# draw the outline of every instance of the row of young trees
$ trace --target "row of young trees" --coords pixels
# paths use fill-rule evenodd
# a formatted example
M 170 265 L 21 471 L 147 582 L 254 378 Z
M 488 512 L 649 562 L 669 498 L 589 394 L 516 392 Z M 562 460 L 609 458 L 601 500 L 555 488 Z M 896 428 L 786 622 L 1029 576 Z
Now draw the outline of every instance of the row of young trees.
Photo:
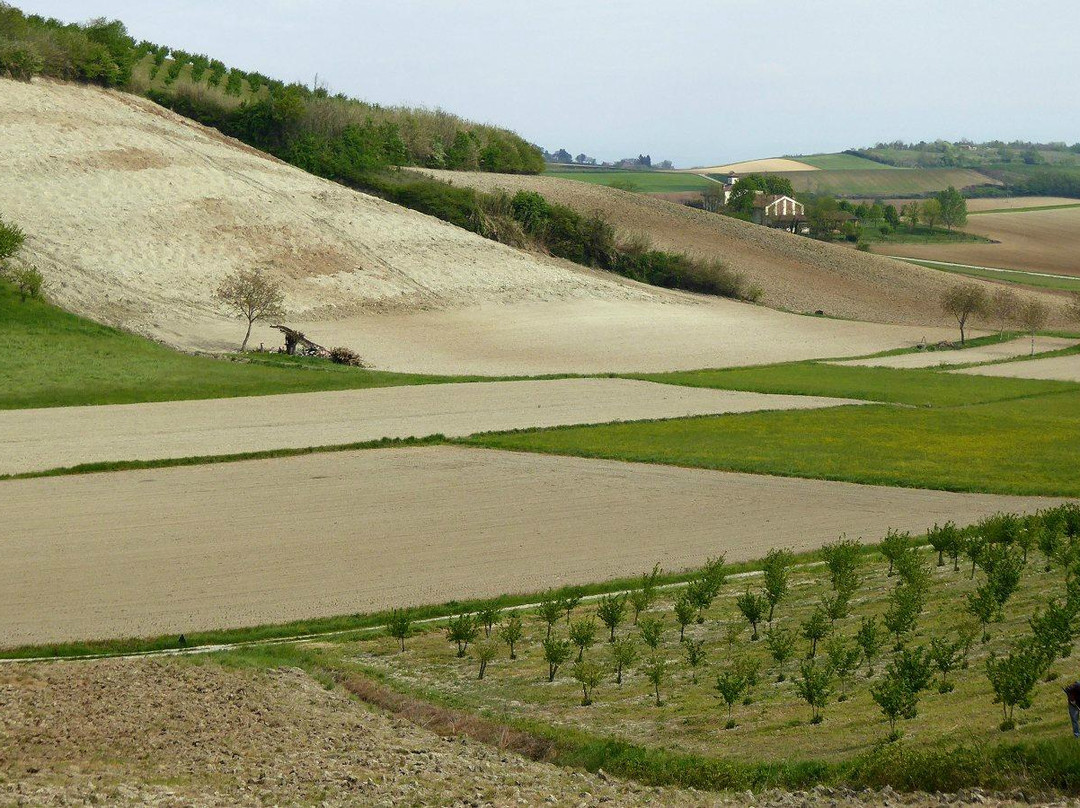
M 966 344 L 966 332 L 972 320 L 985 319 L 998 329 L 1000 339 L 1008 328 L 1018 328 L 1030 336 L 1032 355 L 1035 349 L 1035 338 L 1039 331 L 1045 329 L 1053 313 L 1048 305 L 1036 299 L 1024 299 L 1008 288 L 1000 287 L 991 294 L 982 286 L 971 283 L 963 283 L 949 288 L 943 293 L 940 303 L 943 312 L 955 319 L 960 329 L 961 345 Z M 1074 293 L 1062 313 L 1069 321 L 1080 324 L 1080 293 Z
M 872 699 L 889 725 L 891 739 L 897 738 L 899 721 L 917 717 L 921 694 L 934 687 L 943 694 L 952 691 L 954 671 L 967 667 L 976 641 L 989 642 L 992 625 L 1001 621 L 1034 549 L 1040 550 L 1047 569 L 1058 567 L 1067 575 L 1064 592 L 1046 599 L 1028 620 L 1028 632 L 1013 641 L 1005 653 L 992 652 L 984 662 L 987 681 L 1003 712 L 1002 730 L 1015 727 L 1014 709 L 1030 706 L 1035 687 L 1058 659 L 1069 656 L 1077 636 L 1080 611 L 1080 507 L 1070 504 L 1031 515 L 999 514 L 962 529 L 950 523 L 932 528 L 926 536 L 942 568 L 950 559 L 953 573 L 980 577 L 979 586 L 965 597 L 965 610 L 971 619 L 950 631 L 937 629 L 926 645 L 912 642 L 924 615 L 933 578 L 925 554 L 910 534 L 891 531 L 877 548 L 888 564 L 887 578 L 893 581 L 883 615 L 862 615 L 856 627 L 848 629 L 867 548 L 843 538 L 821 549 L 829 587 L 807 617 L 790 628 L 781 614 L 790 592 L 789 576 L 795 560 L 790 550 L 773 549 L 763 562 L 760 588 L 748 587 L 734 601 L 743 622 L 728 621 L 725 633 L 727 663 L 715 673 L 714 686 L 727 708 L 727 727 L 736 727 L 734 705 L 751 702 L 762 675 L 761 660 L 734 650 L 746 627 L 753 643 L 763 636 L 778 682 L 787 681 L 791 662 L 799 661 L 791 687 L 811 709 L 811 723 L 820 723 L 830 699 L 847 700 L 852 682 L 861 669 Z M 567 665 L 581 688 L 583 705 L 592 704 L 596 690 L 609 676 L 617 687 L 634 667 L 649 683 L 657 706 L 663 705 L 663 691 L 674 662 L 663 653 L 665 619 L 655 611 L 660 570 L 656 567 L 631 592 L 601 596 L 593 614 L 574 619 L 583 594 L 575 590 L 545 597 L 534 611 L 543 625 L 541 645 L 549 682 Z M 506 613 L 496 601 L 474 614 L 462 614 L 450 619 L 445 633 L 461 658 L 472 645 L 482 679 L 501 644 L 508 647 L 510 660 L 516 659 L 524 638 L 523 611 Z M 701 623 L 729 577 L 722 557 L 711 560 L 673 599 L 669 608 L 693 685 L 711 650 L 687 629 Z M 394 612 L 387 629 L 403 649 L 411 628 L 406 612 Z M 970 573 L 961 571 L 960 559 L 971 561 Z M 592 648 L 606 645 L 607 652 L 599 658 Z M 884 659 L 881 673 L 874 669 Z

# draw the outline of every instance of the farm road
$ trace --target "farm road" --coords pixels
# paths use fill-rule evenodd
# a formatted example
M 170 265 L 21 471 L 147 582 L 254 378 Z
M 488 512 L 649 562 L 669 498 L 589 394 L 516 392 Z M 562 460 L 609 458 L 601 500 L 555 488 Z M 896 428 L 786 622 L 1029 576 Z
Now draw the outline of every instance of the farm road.
M 757 558 L 776 545 L 806 551 L 840 535 L 878 540 L 888 527 L 917 531 L 950 519 L 964 524 L 1000 509 L 1031 510 L 1058 500 L 892 488 L 447 446 L 341 452 L 220 464 L 0 482 L 0 533 L 5 549 L 0 561 L 0 646 L 81 639 L 167 634 L 286 621 L 501 594 L 636 575 L 658 562 L 671 571 L 697 566 L 722 551 L 732 561 Z
M 0 474 L 15 474 L 99 462 L 177 458 L 349 444 L 385 438 L 422 437 L 439 433 L 449 436 L 463 436 L 479 432 L 625 420 L 638 420 L 776 409 L 803 409 L 862 403 L 844 399 L 711 390 L 622 379 L 562 379 L 556 380 L 440 384 L 238 398 L 101 406 L 0 411 Z

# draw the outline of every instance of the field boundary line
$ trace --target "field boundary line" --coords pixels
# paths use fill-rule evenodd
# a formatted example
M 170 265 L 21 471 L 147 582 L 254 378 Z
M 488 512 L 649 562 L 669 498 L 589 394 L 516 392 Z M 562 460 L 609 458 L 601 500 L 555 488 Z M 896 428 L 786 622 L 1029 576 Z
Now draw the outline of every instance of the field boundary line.
M 909 256 L 889 255 L 887 257 L 900 261 L 920 263 L 996 272 L 1018 274 L 1062 280 L 1080 281 L 1080 276 L 1074 276 L 1037 272 L 1026 270 L 984 266 L 917 258 L 913 258 Z

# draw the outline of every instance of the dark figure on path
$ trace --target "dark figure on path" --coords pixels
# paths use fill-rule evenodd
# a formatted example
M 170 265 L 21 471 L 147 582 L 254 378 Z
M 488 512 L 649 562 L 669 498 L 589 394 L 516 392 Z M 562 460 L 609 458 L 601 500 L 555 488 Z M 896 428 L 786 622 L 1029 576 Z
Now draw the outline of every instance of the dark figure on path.
M 1063 689 L 1067 697 L 1069 711 L 1074 737 L 1080 738 L 1080 682 L 1075 682 Z

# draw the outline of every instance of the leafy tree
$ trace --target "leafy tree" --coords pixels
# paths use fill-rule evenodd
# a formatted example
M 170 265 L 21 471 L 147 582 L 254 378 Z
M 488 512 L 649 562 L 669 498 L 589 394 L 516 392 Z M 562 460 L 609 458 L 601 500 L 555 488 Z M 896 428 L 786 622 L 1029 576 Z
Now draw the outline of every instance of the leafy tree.
M 465 656 L 469 643 L 475 641 L 479 634 L 480 627 L 478 622 L 472 615 L 464 613 L 449 619 L 447 626 L 447 640 L 457 645 L 457 657 L 461 658 Z
M 966 201 L 957 189 L 950 185 L 946 190 L 939 192 L 935 197 L 940 207 L 940 218 L 950 232 L 955 227 L 961 227 L 967 222 L 967 206 Z
M 401 652 L 405 651 L 405 639 L 409 636 L 411 625 L 411 620 L 407 611 L 394 609 L 389 618 L 387 624 L 387 632 L 389 636 L 399 640 Z
M 794 555 L 790 550 L 773 548 L 767 554 L 763 564 L 764 594 L 769 606 L 767 621 L 772 624 L 775 607 L 786 597 L 789 587 L 789 571 L 794 561 Z
M 758 659 L 747 656 L 743 656 L 736 661 L 736 669 L 742 677 L 745 683 L 745 691 L 744 704 L 748 705 L 752 703 L 753 689 L 758 683 L 760 679 L 760 675 L 761 663 Z
M 687 592 L 675 599 L 673 607 L 676 621 L 680 628 L 680 641 L 683 641 L 685 637 L 685 628 L 696 620 L 698 609 L 688 596 Z
M 544 658 L 549 667 L 548 676 L 548 681 L 553 682 L 560 666 L 568 660 L 572 653 L 572 647 L 569 640 L 548 636 L 542 643 Z
M 1001 703 L 1003 710 L 1003 721 L 1000 727 L 1003 732 L 1015 728 L 1014 711 L 1017 706 L 1024 710 L 1031 706 L 1032 693 L 1043 668 L 1043 661 L 1038 651 L 1028 646 L 1020 646 L 1003 657 L 998 657 L 996 653 L 992 653 L 986 662 L 986 672 L 995 696 L 994 703 Z
M 1024 332 L 1030 336 L 1030 356 L 1035 354 L 1035 339 L 1038 332 L 1045 328 L 1049 320 L 1050 314 L 1049 308 L 1041 302 L 1036 300 L 1029 300 L 1022 305 L 1019 312 L 1019 321 L 1023 328 Z
M 945 292 L 941 300 L 941 306 L 944 312 L 956 319 L 960 329 L 961 337 L 961 345 L 966 344 L 966 325 L 971 318 L 979 316 L 985 313 L 987 308 L 987 296 L 982 287 L 969 283 L 963 283 L 952 287 Z
M 923 202 L 921 206 L 920 215 L 922 220 L 927 226 L 932 232 L 936 224 L 942 217 L 942 207 L 940 201 L 935 198 L 931 198 Z
M 890 577 L 893 576 L 896 559 L 908 549 L 910 548 L 912 541 L 909 533 L 901 532 L 896 531 L 890 528 L 885 537 L 880 544 L 879 549 L 882 555 L 889 563 L 887 575 Z
M 17 266 L 7 273 L 8 279 L 12 282 L 20 296 L 20 302 L 25 303 L 27 299 L 35 299 L 41 296 L 45 282 L 44 277 L 36 266 Z M 0 278 L 4 275 L 2 266 L 0 266 Z
M 650 616 L 642 618 L 639 622 L 639 629 L 643 641 L 649 648 L 655 651 L 658 647 L 662 638 L 663 626 L 662 620 Z
M 806 207 L 807 224 L 813 237 L 824 240 L 831 240 L 835 231 L 840 229 L 845 219 L 839 204 L 834 198 L 827 196 L 820 196 L 810 202 Z
M 922 560 L 917 549 L 910 547 L 896 557 L 895 570 L 899 580 L 899 584 L 907 585 L 924 591 L 930 584 L 930 572 Z
M 914 231 L 919 221 L 922 217 L 922 210 L 919 202 L 913 201 L 902 206 L 901 215 L 908 223 L 910 231 Z
M 496 624 L 501 620 L 502 614 L 501 602 L 498 600 L 487 602 L 478 609 L 477 614 L 478 621 L 484 626 L 486 637 L 490 637 L 492 626 Z
M 886 204 L 883 209 L 883 216 L 885 220 L 894 230 L 900 227 L 901 221 L 901 216 L 894 204 Z
M 897 648 L 901 647 L 906 636 L 914 631 L 925 603 L 925 592 L 919 587 L 903 584 L 898 586 L 890 593 L 889 604 L 883 619 L 883 623 L 887 631 L 894 636 Z
M 828 618 L 831 624 L 835 624 L 835 621 L 845 618 L 849 614 L 850 602 L 848 595 L 845 593 L 824 594 L 820 607 Z
M 592 661 L 577 662 L 572 669 L 572 677 L 581 685 L 583 694 L 582 706 L 588 706 L 593 703 L 592 694 L 603 678 L 603 671 L 601 667 Z
M 748 587 L 744 594 L 739 596 L 736 600 L 736 606 L 750 624 L 752 629 L 751 641 L 757 641 L 758 637 L 757 625 L 766 616 L 768 604 L 765 597 L 756 593 L 752 593 Z
M 861 554 L 861 545 L 856 541 L 841 538 L 834 542 L 823 545 L 822 554 L 830 576 L 830 582 L 834 591 L 838 594 L 843 594 L 849 597 L 858 587 L 857 569 Z
M 944 566 L 944 556 L 947 552 L 951 558 L 958 559 L 961 545 L 960 532 L 954 523 L 950 521 L 941 526 L 935 524 L 933 528 L 927 532 L 928 541 L 938 554 L 937 566 Z
M 519 615 L 515 613 L 509 616 L 505 624 L 499 632 L 503 642 L 507 644 L 509 648 L 509 655 L 511 660 L 516 659 L 516 646 L 521 640 L 523 636 L 523 627 L 521 619 Z
M 553 627 L 562 618 L 562 606 L 561 601 L 555 598 L 552 594 L 547 594 L 541 601 L 537 609 L 538 616 L 545 622 L 547 627 L 546 635 L 547 639 L 551 637 Z
M 816 724 L 821 723 L 822 719 L 821 710 L 826 705 L 831 692 L 831 674 L 827 666 L 819 666 L 812 660 L 804 660 L 800 666 L 800 677 L 794 681 L 796 693 L 812 707 L 813 715 L 811 723 Z
M 856 641 L 866 662 L 868 670 L 868 675 L 873 675 L 873 669 L 874 661 L 878 656 L 884 643 L 884 637 L 875 617 L 868 617 L 864 616 L 861 620 L 860 626 L 856 634 Z
M 572 587 L 566 590 L 566 594 L 561 601 L 561 605 L 566 614 L 566 621 L 569 626 L 572 612 L 581 602 L 584 596 L 584 591 L 579 587 Z
M 18 253 L 25 241 L 25 233 L 16 225 L 8 223 L 0 219 L 0 263 Z
M 831 625 L 824 611 L 819 607 L 814 610 L 810 616 L 802 625 L 802 633 L 803 637 L 811 642 L 811 646 L 809 657 L 811 660 L 816 656 L 817 646 L 819 641 L 827 636 L 831 630 Z
M 215 292 L 215 297 L 230 310 L 247 321 L 247 329 L 239 351 L 245 351 L 254 321 L 284 317 L 284 294 L 280 284 L 271 278 L 261 269 L 239 269 L 224 277 Z
M 610 594 L 601 598 L 597 610 L 597 614 L 602 622 L 609 630 L 609 642 L 615 642 L 615 630 L 624 620 L 626 611 L 627 599 L 625 595 L 618 595 Z
M 940 673 L 939 692 L 944 694 L 952 691 L 953 686 L 948 680 L 948 674 L 960 663 L 962 654 L 962 644 L 960 640 L 951 641 L 944 637 L 931 637 L 929 653 L 931 661 Z
M 704 648 L 704 640 L 695 640 L 691 638 L 686 638 L 681 640 L 686 655 L 687 663 L 691 670 L 691 679 L 693 684 L 697 684 L 697 669 L 705 660 L 707 654 Z
M 745 688 L 745 680 L 736 668 L 730 667 L 721 671 L 717 677 L 716 687 L 728 708 L 728 719 L 727 728 L 733 728 L 735 724 L 733 717 L 733 705 L 741 696 Z
M 698 610 L 698 622 L 703 622 L 703 612 L 709 608 L 719 593 L 726 580 L 727 573 L 724 568 L 725 557 L 721 555 L 716 558 L 709 558 L 704 566 L 687 586 L 687 596 Z
M 1029 620 L 1029 625 L 1032 631 L 1032 646 L 1041 653 L 1048 667 L 1059 658 L 1066 658 L 1071 655 L 1076 637 L 1080 632 L 1077 628 L 1078 604 L 1074 601 L 1060 602 L 1056 599 L 1051 599 L 1044 608 L 1037 610 Z
M 657 563 L 649 574 L 642 574 L 640 586 L 630 593 L 630 602 L 634 615 L 633 621 L 636 626 L 641 613 L 648 610 L 655 600 L 657 583 L 661 572 L 660 567 Z
M 610 646 L 613 665 L 616 675 L 616 684 L 621 685 L 623 676 L 623 671 L 633 665 L 638 655 L 638 646 L 631 636 L 627 636 L 618 639 Z
M 794 656 L 796 637 L 792 631 L 777 626 L 766 630 L 766 643 L 772 657 L 777 664 L 779 671 L 777 681 L 781 682 L 785 680 L 784 667 L 786 662 Z
M 862 652 L 858 645 L 837 635 L 829 639 L 826 646 L 829 668 L 840 684 L 840 692 L 838 700 L 843 701 L 847 700 L 846 689 L 847 680 L 858 665 Z
M 476 644 L 474 652 L 476 658 L 479 663 L 478 679 L 483 679 L 485 675 L 487 666 L 497 655 L 498 651 L 496 644 L 488 638 Z
M 646 661 L 642 667 L 642 672 L 653 687 L 657 707 L 662 706 L 662 703 L 660 690 L 666 676 L 667 668 L 667 660 L 661 655 L 657 654 L 652 656 Z
M 982 585 L 973 593 L 968 593 L 966 599 L 968 611 L 978 620 L 982 630 L 982 640 L 985 644 L 990 639 L 989 624 L 995 619 L 998 611 L 998 605 L 991 585 L 987 582 Z
M 989 298 L 987 306 L 987 313 L 999 325 L 999 339 L 1003 337 L 1006 327 L 1017 322 L 1021 306 L 1021 300 L 1012 290 L 1000 286 Z
M 893 670 L 888 670 L 884 676 L 870 688 L 871 697 L 878 705 L 890 723 L 890 739 L 898 739 L 897 723 L 900 718 L 913 718 L 917 716 L 918 693 L 911 690 L 898 674 Z
M 597 629 L 596 621 L 592 617 L 574 621 L 570 624 L 568 635 L 570 640 L 578 649 L 577 662 L 581 662 L 585 650 L 595 644 Z

